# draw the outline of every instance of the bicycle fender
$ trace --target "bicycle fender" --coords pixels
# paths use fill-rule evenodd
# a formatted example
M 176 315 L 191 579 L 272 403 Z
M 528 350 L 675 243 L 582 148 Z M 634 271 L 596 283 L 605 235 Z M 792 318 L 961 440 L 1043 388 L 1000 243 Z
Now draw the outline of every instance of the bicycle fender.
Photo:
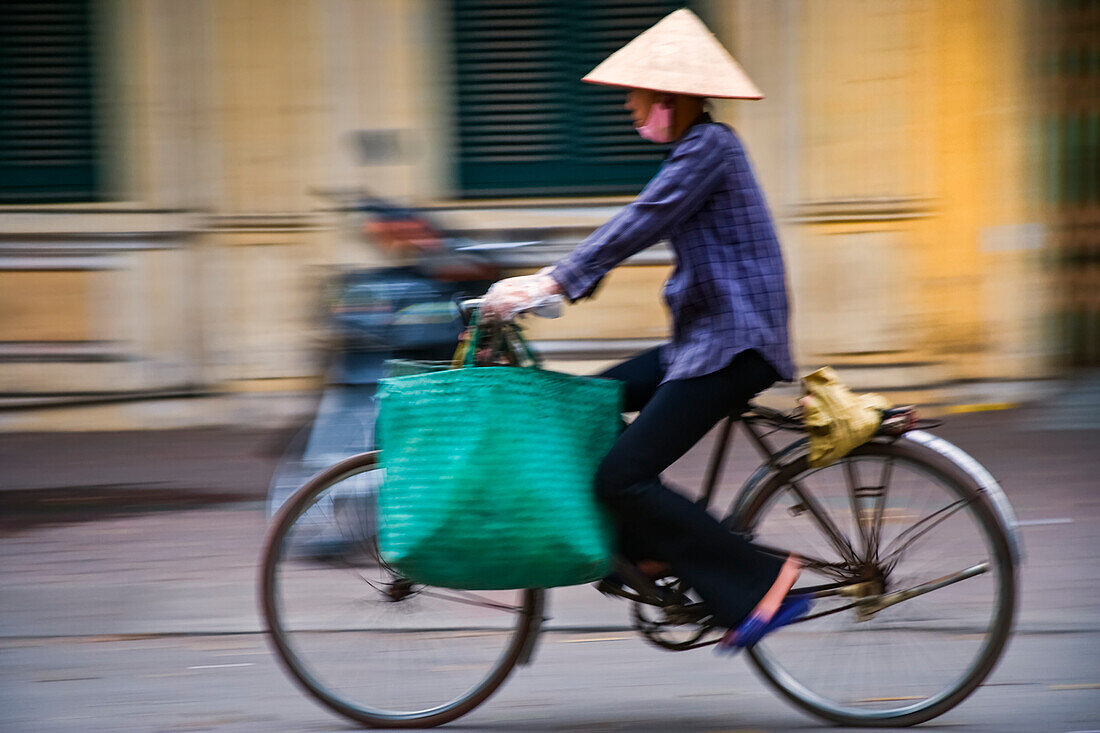
M 911 440 L 937 453 L 954 464 L 971 477 L 981 492 L 988 497 L 991 507 L 1005 528 L 1012 557 L 1017 564 L 1024 560 L 1024 552 L 1017 520 L 1011 505 L 1000 484 L 978 461 L 957 446 L 942 438 L 921 430 L 913 430 L 904 434 L 899 440 Z

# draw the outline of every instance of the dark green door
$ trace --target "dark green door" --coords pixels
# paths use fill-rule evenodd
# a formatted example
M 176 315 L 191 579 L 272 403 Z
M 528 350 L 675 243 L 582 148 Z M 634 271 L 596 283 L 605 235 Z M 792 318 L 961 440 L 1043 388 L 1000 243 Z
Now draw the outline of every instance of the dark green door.
M 571 0 L 548 2 L 533 0 L 453 0 L 453 45 L 457 85 L 458 177 L 462 195 L 470 197 L 636 193 L 657 169 L 665 149 L 645 142 L 633 130 L 629 113 L 623 110 L 624 90 L 580 83 L 580 78 L 613 51 L 684 3 L 658 0 Z
M 90 0 L 3 0 L 0 4 L 0 203 L 26 203 L 88 201 L 96 196 L 96 154 L 94 145 Z

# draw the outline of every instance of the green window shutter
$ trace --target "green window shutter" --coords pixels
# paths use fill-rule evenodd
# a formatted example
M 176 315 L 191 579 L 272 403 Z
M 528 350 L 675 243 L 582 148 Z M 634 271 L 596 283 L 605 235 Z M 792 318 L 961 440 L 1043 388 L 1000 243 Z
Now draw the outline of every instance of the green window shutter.
M 0 5 L 0 203 L 32 203 L 86 201 L 96 198 L 96 155 L 94 134 L 89 0 L 4 0 Z
M 462 194 L 469 197 L 527 195 L 635 194 L 658 168 L 665 148 L 644 142 L 633 130 L 629 113 L 624 110 L 625 90 L 582 84 L 579 79 L 612 52 L 683 3 L 660 0 L 580 0 L 549 2 L 522 0 L 452 0 L 457 95 L 458 177 Z

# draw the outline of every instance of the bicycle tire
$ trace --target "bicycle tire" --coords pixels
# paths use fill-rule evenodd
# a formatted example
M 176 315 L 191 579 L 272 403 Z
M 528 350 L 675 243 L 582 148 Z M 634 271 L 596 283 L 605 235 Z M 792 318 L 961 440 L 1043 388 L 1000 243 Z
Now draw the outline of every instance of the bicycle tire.
M 378 452 L 370 452 L 351 457 L 332 466 L 315 476 L 288 500 L 277 515 L 265 539 L 260 573 L 260 607 L 268 638 L 282 665 L 296 683 L 313 698 L 336 713 L 368 727 L 421 728 L 437 726 L 454 720 L 470 712 L 486 700 L 498 689 L 527 650 L 541 620 L 543 591 L 535 589 L 515 591 L 521 598 L 515 622 L 503 651 L 479 682 L 452 699 L 417 710 L 388 710 L 351 699 L 339 692 L 316 672 L 314 660 L 306 660 L 294 638 L 300 632 L 292 631 L 285 614 L 286 599 L 281 597 L 281 566 L 287 566 L 291 561 L 286 541 L 296 522 L 309 514 L 309 510 L 327 490 L 343 481 L 376 467 Z M 361 664 L 369 665 L 371 660 L 363 659 Z
M 996 573 L 996 600 L 992 612 L 992 623 L 968 669 L 947 688 L 914 704 L 902 697 L 896 701 L 907 703 L 892 709 L 863 710 L 826 699 L 792 676 L 769 654 L 767 643 L 747 650 L 755 668 L 769 685 L 798 707 L 816 716 L 838 724 L 857 727 L 903 727 L 918 724 L 940 716 L 960 703 L 975 691 L 996 665 L 1011 633 L 1017 595 L 1015 559 L 1006 530 L 981 490 L 968 473 L 936 452 L 914 442 L 902 440 L 868 443 L 851 452 L 843 461 L 856 461 L 866 457 L 907 463 L 941 482 L 955 492 L 973 514 L 984 535 Z M 745 497 L 735 505 L 743 508 L 726 517 L 727 526 L 759 541 L 754 531 L 762 519 L 761 512 L 774 505 L 793 481 L 800 481 L 811 472 L 805 454 L 792 459 L 755 490 L 755 495 Z

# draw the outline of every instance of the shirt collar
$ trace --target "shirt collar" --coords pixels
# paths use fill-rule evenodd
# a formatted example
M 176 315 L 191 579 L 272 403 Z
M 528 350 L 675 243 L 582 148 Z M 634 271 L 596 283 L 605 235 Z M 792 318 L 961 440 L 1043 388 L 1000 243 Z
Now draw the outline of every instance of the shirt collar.
M 681 142 L 685 140 L 692 128 L 701 124 L 712 123 L 713 120 L 709 112 L 704 111 L 697 116 L 685 129 L 681 136 L 671 143 L 666 153 L 666 158 Z
M 714 121 L 708 111 L 703 111 L 693 120 L 685 130 L 685 134 L 693 127 L 700 124 L 710 123 Z

